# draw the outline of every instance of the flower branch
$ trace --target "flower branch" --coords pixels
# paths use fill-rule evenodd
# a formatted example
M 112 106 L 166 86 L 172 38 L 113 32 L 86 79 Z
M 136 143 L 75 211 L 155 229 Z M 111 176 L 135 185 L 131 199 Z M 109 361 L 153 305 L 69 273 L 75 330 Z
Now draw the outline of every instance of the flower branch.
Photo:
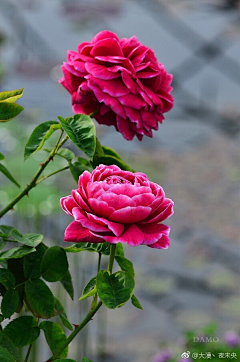
M 61 133 L 57 142 L 55 146 L 45 161 L 41 165 L 37 172 L 30 183 L 24 188 L 22 192 L 19 193 L 0 213 L 0 218 L 2 217 L 18 203 L 24 196 L 28 195 L 29 191 L 35 187 L 39 182 L 37 182 L 40 176 L 44 170 L 47 166 L 53 159 L 58 150 L 60 149 L 67 140 L 69 136 L 66 136 L 61 140 L 63 134 L 62 130 Z

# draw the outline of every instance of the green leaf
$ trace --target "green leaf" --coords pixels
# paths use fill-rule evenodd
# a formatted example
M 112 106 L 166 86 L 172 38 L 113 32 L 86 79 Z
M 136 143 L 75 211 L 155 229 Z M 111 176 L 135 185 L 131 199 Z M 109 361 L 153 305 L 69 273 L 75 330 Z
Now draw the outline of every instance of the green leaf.
M 67 338 L 61 326 L 54 322 L 48 321 L 43 321 L 40 325 L 39 327 L 44 330 L 45 337 L 48 344 L 53 354 L 57 354 L 63 345 L 67 340 Z M 67 357 L 68 353 L 68 347 L 61 353 L 60 357 L 63 358 Z
M 5 318 L 10 318 L 15 311 L 16 311 L 19 301 L 19 296 L 17 290 L 13 289 L 11 289 L 7 291 L 2 300 L 1 306 L 2 314 L 3 314 Z
M 72 162 L 74 160 L 75 156 L 75 154 L 70 150 L 66 148 L 61 148 L 61 150 L 60 148 L 56 154 L 57 155 L 65 159 L 69 162 Z M 42 149 L 45 151 L 49 153 L 53 150 L 51 149 Z
M 63 325 L 67 328 L 72 331 L 73 329 L 72 325 L 68 320 L 68 318 L 65 310 L 60 301 L 55 297 L 55 309 L 58 313 L 58 314 L 62 321 Z
M 134 306 L 139 309 L 143 310 L 143 309 L 139 301 L 135 295 L 132 295 L 131 300 L 131 301 L 133 305 Z
M 73 301 L 74 298 L 74 290 L 73 286 L 72 279 L 71 275 L 69 271 L 67 271 L 67 273 L 65 275 L 60 281 L 64 288 L 67 292 Z
M 82 362 L 93 362 L 87 358 L 83 357 L 81 361 Z
M 2 283 L 5 287 L 9 289 L 15 286 L 16 282 L 16 280 L 14 276 L 8 269 L 0 268 L 0 283 Z
M 0 122 L 7 122 L 21 113 L 24 109 L 22 106 L 14 103 L 8 102 L 0 102 Z
M 53 130 L 59 129 L 60 124 L 55 121 L 51 121 L 51 120 L 42 123 L 35 128 L 26 144 L 24 154 L 24 160 L 25 160 L 30 157 L 33 153 L 37 151 L 39 147 L 41 148 L 47 138 L 49 134 L 51 126 L 55 126 L 57 128 Z
M 5 260 L 12 259 L 22 258 L 22 257 L 31 253 L 35 252 L 35 249 L 27 246 L 22 246 L 20 247 L 15 247 L 8 250 L 0 253 L 0 262 Z
M 32 279 L 40 276 L 41 272 L 40 268 L 41 266 L 41 262 L 44 254 L 48 248 L 45 244 L 41 243 L 36 247 L 36 252 L 28 255 L 24 257 L 23 262 L 24 274 L 27 279 Z
M 6 294 L 6 289 L 0 282 L 0 296 L 4 296 L 5 292 Z
M 111 148 L 104 146 L 102 146 L 102 148 L 104 152 L 105 155 L 108 155 L 113 156 L 118 159 L 121 160 L 121 158 L 119 154 L 114 150 Z
M 97 291 L 96 286 L 96 277 L 95 277 L 91 279 L 84 288 L 81 296 L 79 300 L 83 300 L 94 295 L 96 292 Z
M 117 243 L 116 246 L 116 251 L 115 255 L 118 256 L 124 257 L 124 249 L 122 244 L 121 243 Z
M 3 331 L 0 331 L 0 346 L 3 348 L 7 349 L 7 350 L 11 355 L 17 362 L 21 362 L 21 358 L 17 349 L 13 343 L 9 338 L 7 335 L 5 335 Z
M 133 172 L 133 169 L 131 168 L 125 163 L 120 159 L 114 156 L 110 155 L 104 155 L 95 158 L 93 164 L 94 167 L 98 166 L 99 164 L 110 165 L 116 165 L 122 169 L 123 170 L 125 170 Z
M 40 234 L 30 233 L 23 235 L 22 235 L 14 230 L 13 230 L 12 234 L 11 234 L 14 239 L 18 242 L 25 245 L 33 247 L 37 247 L 41 242 L 43 240 L 44 236 Z
M 4 156 L 0 151 L 0 160 L 4 160 Z
M 27 299 L 31 307 L 32 307 L 34 311 L 36 311 L 38 315 L 41 315 L 41 318 L 49 318 L 53 315 L 54 309 L 54 303 L 55 305 L 54 297 L 51 291 L 47 285 L 40 279 L 35 279 L 31 281 L 26 281 L 25 286 L 25 291 Z
M 44 279 L 50 282 L 55 282 L 61 280 L 66 274 L 68 270 L 68 262 L 65 250 L 63 248 L 56 246 L 54 246 L 46 250 L 41 263 L 41 272 Z
M 24 90 L 24 88 L 15 90 L 0 92 L 0 102 L 5 101 L 13 103 L 18 99 L 22 97 Z
M 6 225 L 0 225 L 0 228 L 4 234 L 6 234 L 7 237 L 11 236 L 12 231 L 17 229 L 14 228 L 14 227 Z
M 128 272 L 134 279 L 135 274 L 133 264 L 132 262 L 124 257 L 120 256 L 115 256 L 115 258 L 119 266 L 122 270 Z
M 61 123 L 64 130 L 67 134 L 72 142 L 81 150 L 92 160 L 93 156 L 95 152 L 96 144 L 96 131 L 95 126 L 92 120 L 89 116 L 82 114 L 77 114 L 73 116 L 65 119 L 61 117 L 57 117 Z
M 95 157 L 104 155 L 104 152 L 103 147 L 97 137 L 96 139 L 96 147 L 94 157 L 95 159 Z
M 18 318 L 17 318 L 12 321 L 5 327 L 4 332 L 12 341 L 16 347 L 23 347 L 29 344 L 31 344 L 39 337 L 40 331 L 39 327 L 37 325 L 37 321 L 34 317 L 30 316 L 23 316 Z
M 17 287 L 16 288 L 17 290 L 20 298 L 18 306 L 16 310 L 17 313 L 21 313 L 20 312 L 23 306 L 24 289 L 24 285 L 23 284 L 26 280 L 24 276 L 23 269 L 23 258 L 19 258 L 17 259 L 8 259 L 7 262 L 7 266 L 14 276 L 16 280 L 16 285 L 20 285 Z
M 96 252 L 100 252 L 105 255 L 109 255 L 110 254 L 110 250 L 109 243 L 106 242 L 102 243 L 78 243 L 74 244 L 69 247 L 63 249 L 67 252 L 71 252 L 76 253 L 83 251 Z
M 51 125 L 48 131 L 43 138 L 35 152 L 36 152 L 42 149 L 42 148 L 44 144 L 51 136 L 55 131 L 62 128 L 60 124 L 58 123 Z
M 8 352 L 9 351 L 1 346 L 0 347 L 0 361 L 3 362 L 15 362 L 15 360 L 12 355 Z
M 111 309 L 114 309 L 121 305 L 126 303 L 131 297 L 133 293 L 134 289 L 134 284 L 135 286 L 134 280 L 130 274 L 124 271 L 120 271 L 110 275 L 107 271 L 101 270 L 97 275 L 97 290 L 99 297 L 106 306 Z
M 0 172 L 4 174 L 10 181 L 20 188 L 20 185 L 19 184 L 13 177 L 4 165 L 0 163 Z
M 78 161 L 83 164 L 91 167 L 91 165 L 90 161 L 86 160 L 87 159 L 78 156 L 77 158 L 76 156 L 77 161 Z
M 73 177 L 76 182 L 78 182 L 79 178 L 79 177 L 85 170 L 92 171 L 92 168 L 89 166 L 83 164 L 77 161 L 73 163 L 70 162 L 69 165 L 70 170 Z
M 4 319 L 4 317 L 1 313 L 0 316 L 0 322 L 1 324 Z
M 6 241 L 2 239 L 0 239 L 0 250 L 2 250 L 6 244 Z

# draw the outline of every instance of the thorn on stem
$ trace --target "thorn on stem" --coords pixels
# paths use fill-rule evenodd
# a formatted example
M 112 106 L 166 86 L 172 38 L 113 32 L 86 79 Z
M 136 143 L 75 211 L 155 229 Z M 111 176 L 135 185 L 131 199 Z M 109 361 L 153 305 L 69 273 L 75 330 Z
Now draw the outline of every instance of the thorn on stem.
M 43 163 L 38 164 L 42 167 L 44 163 Z
M 75 329 L 79 326 L 77 324 L 73 324 L 73 325 L 75 328 Z

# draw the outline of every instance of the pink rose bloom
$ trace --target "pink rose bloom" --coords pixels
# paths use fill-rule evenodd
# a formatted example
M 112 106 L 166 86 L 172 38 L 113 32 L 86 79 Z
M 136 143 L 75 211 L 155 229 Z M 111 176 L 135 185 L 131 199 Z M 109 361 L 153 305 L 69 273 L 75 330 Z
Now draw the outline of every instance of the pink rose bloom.
M 173 106 L 173 98 L 171 94 L 172 75 L 167 73 L 164 66 L 158 63 L 153 51 L 149 48 L 141 44 L 135 36 L 129 39 L 125 38 L 119 40 L 116 34 L 106 30 L 99 33 L 89 42 L 84 42 L 79 45 L 77 52 L 69 50 L 67 54 L 67 61 L 62 67 L 64 77 L 59 81 L 72 95 L 73 113 L 89 114 L 96 110 L 100 111 L 95 117 L 99 124 L 114 125 L 117 131 L 121 132 L 125 139 L 132 140 L 135 134 L 141 141 L 144 135 L 152 137 L 152 130 L 158 130 L 158 122 L 162 123 L 164 119 L 163 113 L 168 112 Z
M 132 246 L 145 245 L 154 248 L 160 249 L 168 248 L 169 244 L 169 227 L 161 223 L 173 214 L 173 201 L 165 197 L 162 187 L 155 183 L 149 181 L 145 174 L 138 172 L 134 173 L 127 171 L 123 171 L 115 165 L 110 166 L 100 165 L 94 169 L 92 174 L 86 170 L 79 178 L 78 189 L 72 191 L 72 195 L 61 199 L 61 206 L 67 214 L 73 216 L 75 220 L 67 228 L 65 232 L 65 241 L 76 242 L 84 242 L 97 243 L 106 242 L 114 244 L 121 242 Z

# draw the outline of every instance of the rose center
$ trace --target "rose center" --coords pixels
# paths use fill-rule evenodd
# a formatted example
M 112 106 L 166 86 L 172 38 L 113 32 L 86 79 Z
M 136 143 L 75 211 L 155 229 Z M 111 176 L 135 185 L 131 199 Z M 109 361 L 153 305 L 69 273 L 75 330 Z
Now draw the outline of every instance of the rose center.
M 131 185 L 131 182 L 122 177 L 115 175 L 114 176 L 110 176 L 105 179 L 104 182 L 106 182 L 108 184 L 123 184 L 130 183 Z

